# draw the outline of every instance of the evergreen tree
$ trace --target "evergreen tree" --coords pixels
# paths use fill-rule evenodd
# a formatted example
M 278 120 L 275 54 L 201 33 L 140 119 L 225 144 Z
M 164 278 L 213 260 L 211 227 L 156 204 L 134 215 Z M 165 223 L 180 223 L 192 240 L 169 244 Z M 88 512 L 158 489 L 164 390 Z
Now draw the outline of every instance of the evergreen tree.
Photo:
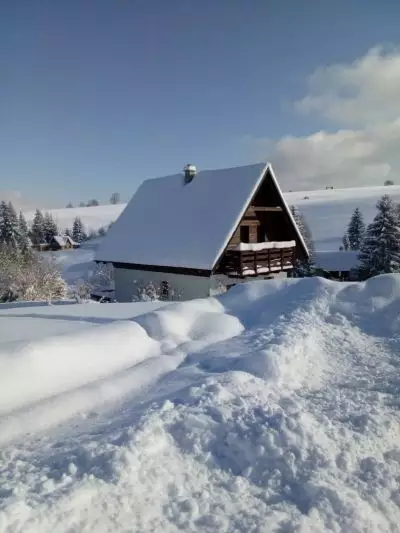
M 47 243 L 50 243 L 54 236 L 58 235 L 58 229 L 57 225 L 52 216 L 50 213 L 46 212 L 44 216 L 43 225 L 43 230 L 44 238 Z
M 345 251 L 349 250 L 350 245 L 349 240 L 348 234 L 346 232 L 342 240 L 343 248 Z
M 7 204 L 6 202 L 2 201 L 0 204 L 0 242 L 14 248 L 18 248 L 18 219 L 14 209 L 11 203 Z
M 299 230 L 308 249 L 309 254 L 309 258 L 302 261 L 298 261 L 296 265 L 295 264 L 294 275 L 297 277 L 306 277 L 311 276 L 315 274 L 314 255 L 314 245 L 311 231 L 309 226 L 303 215 L 297 210 L 295 206 L 291 206 L 290 209 L 293 216 L 295 222 Z
M 120 194 L 117 192 L 116 192 L 112 194 L 110 198 L 110 204 L 111 204 L 115 205 L 120 203 L 121 199 L 120 198 Z
M 366 235 L 361 248 L 359 257 L 360 263 L 359 274 L 363 279 L 385 273 L 393 273 L 400 272 L 400 233 L 399 220 L 397 215 L 395 206 L 388 195 L 384 195 L 377 203 L 378 212 L 374 219 L 367 229 Z
M 65 235 L 71 237 L 72 239 L 72 233 L 71 229 L 67 228 L 64 233 Z
M 38 209 L 37 209 L 34 216 L 32 224 L 31 233 L 31 239 L 33 244 L 38 245 L 45 242 L 44 225 L 44 218 L 42 212 Z
M 27 223 L 24 216 L 22 212 L 20 212 L 19 217 L 18 223 L 19 231 L 19 239 L 18 246 L 21 251 L 24 252 L 28 251 L 30 248 L 29 232 Z
M 347 233 L 349 244 L 350 250 L 360 250 L 365 233 L 365 226 L 362 214 L 358 207 L 354 211 L 351 218 L 348 226 Z
M 73 208 L 73 204 L 70 202 L 69 202 L 66 207 L 67 208 Z
M 80 202 L 79 207 L 86 207 L 86 206 L 85 202 Z
M 80 218 L 76 217 L 73 224 L 72 233 L 72 238 L 73 238 L 75 242 L 80 243 L 84 241 L 87 237 L 85 231 L 84 226 Z
M 98 200 L 94 199 L 91 199 L 87 204 L 88 207 L 95 206 L 99 206 L 99 204 Z

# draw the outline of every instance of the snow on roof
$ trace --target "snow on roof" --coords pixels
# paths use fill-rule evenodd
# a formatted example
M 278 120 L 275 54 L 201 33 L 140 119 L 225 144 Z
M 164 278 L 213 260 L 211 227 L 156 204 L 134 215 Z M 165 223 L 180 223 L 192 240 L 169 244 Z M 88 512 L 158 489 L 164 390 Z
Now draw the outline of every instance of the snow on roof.
M 72 237 L 68 235 L 66 235 L 65 234 L 64 239 L 67 241 L 72 245 L 76 245 L 79 244 L 75 241 L 74 241 Z
M 60 247 L 66 246 L 67 243 L 70 243 L 72 246 L 77 244 L 70 236 L 66 235 L 63 236 L 59 235 L 55 235 L 53 238 L 57 243 Z
M 189 184 L 184 184 L 184 176 L 180 174 L 144 181 L 123 212 L 108 232 L 97 252 L 95 260 L 103 261 L 211 270 L 225 248 L 250 201 L 268 169 L 273 180 L 276 181 L 270 165 L 256 164 L 247 166 L 215 170 L 200 171 Z
M 66 240 L 65 236 L 55 235 L 53 238 L 53 239 L 60 247 L 65 246 L 67 241 Z
M 359 251 L 317 251 L 314 255 L 314 260 L 317 267 L 327 271 L 334 272 L 347 272 L 358 266 L 358 259 Z

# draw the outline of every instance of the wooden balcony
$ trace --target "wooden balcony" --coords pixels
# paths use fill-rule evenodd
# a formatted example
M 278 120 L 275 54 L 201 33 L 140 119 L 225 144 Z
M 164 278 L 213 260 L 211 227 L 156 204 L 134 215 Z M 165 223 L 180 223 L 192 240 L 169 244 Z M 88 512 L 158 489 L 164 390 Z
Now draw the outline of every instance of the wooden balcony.
M 261 248 L 262 242 L 253 246 L 257 249 L 250 250 L 244 249 L 246 245 L 240 245 L 235 249 L 228 249 L 225 253 L 220 265 L 218 272 L 232 277 L 242 277 L 266 276 L 270 274 L 293 269 L 296 255 L 296 247 L 294 242 L 291 241 L 287 243 L 265 243 L 271 245 L 276 244 L 276 247 Z M 251 244 L 246 246 L 251 248 Z

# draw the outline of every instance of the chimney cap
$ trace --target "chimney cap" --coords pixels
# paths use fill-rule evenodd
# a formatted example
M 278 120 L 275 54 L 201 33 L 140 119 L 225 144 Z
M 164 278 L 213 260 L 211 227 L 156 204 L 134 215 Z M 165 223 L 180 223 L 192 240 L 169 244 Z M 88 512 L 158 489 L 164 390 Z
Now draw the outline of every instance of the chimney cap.
M 183 169 L 185 181 L 185 183 L 189 183 L 193 179 L 197 172 L 196 166 L 192 164 L 186 164 Z

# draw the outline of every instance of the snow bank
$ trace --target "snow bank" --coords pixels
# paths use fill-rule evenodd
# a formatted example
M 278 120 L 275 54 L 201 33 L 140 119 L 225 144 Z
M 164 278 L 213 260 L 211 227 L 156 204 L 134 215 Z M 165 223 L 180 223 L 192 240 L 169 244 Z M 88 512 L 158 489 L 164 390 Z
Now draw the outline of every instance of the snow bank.
M 0 508 L 0 530 L 5 533 L 53 533 L 151 531 L 300 533 L 334 531 L 338 533 L 396 532 L 400 521 L 400 428 L 398 410 L 398 378 L 400 276 L 386 275 L 361 284 L 336 283 L 321 279 L 259 281 L 236 287 L 222 297 L 170 305 L 126 321 L 96 327 L 93 331 L 48 341 L 10 353 L 5 347 L 1 356 L 0 389 L 7 386 L 10 394 L 1 393 L 0 437 L 2 442 Z M 27 374 L 40 376 L 43 386 L 19 383 Z M 117 309 L 113 304 L 98 307 Z

